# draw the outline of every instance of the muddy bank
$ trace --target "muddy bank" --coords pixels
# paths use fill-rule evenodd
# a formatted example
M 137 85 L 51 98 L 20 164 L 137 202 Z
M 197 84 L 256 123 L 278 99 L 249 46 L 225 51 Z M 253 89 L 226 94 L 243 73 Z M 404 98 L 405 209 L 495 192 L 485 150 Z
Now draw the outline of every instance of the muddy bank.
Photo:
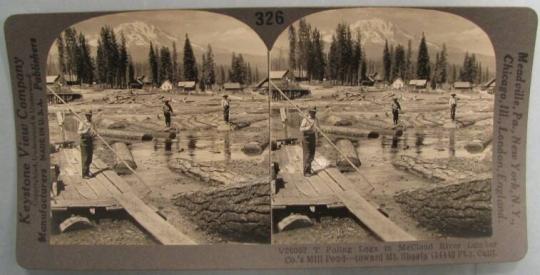
M 231 241 L 250 242 L 270 242 L 270 186 L 267 178 L 259 178 L 250 182 L 210 188 L 195 192 L 178 194 L 173 199 L 174 205 L 178 207 L 179 211 L 189 217 L 192 222 L 196 224 L 205 231 L 211 232 L 219 235 L 223 238 Z

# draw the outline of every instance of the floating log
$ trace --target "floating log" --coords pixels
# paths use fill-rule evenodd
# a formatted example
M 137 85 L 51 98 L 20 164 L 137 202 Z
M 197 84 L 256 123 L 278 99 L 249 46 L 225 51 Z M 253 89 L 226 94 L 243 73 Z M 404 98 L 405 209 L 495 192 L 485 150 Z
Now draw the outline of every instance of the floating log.
M 127 125 L 128 124 L 124 121 L 118 121 L 112 120 L 108 118 L 104 118 L 100 120 L 99 125 L 101 128 L 110 129 L 125 129 Z
M 267 120 L 270 117 L 266 114 L 260 115 L 261 114 L 257 114 L 251 115 L 247 114 L 245 115 L 234 115 L 238 117 L 232 118 L 231 119 L 230 123 L 234 126 L 234 129 L 241 129 L 247 127 L 256 122 Z
M 127 140 L 147 141 L 151 141 L 153 138 L 153 134 L 141 132 L 140 132 L 121 130 L 105 129 L 99 128 L 98 132 L 101 136 L 114 139 Z
M 136 169 L 137 167 L 136 163 L 130 150 L 126 144 L 121 142 L 117 142 L 112 145 L 112 146 L 114 150 L 118 156 L 116 159 L 116 162 L 114 166 L 114 170 L 119 174 L 121 175 L 130 174 L 131 172 L 129 168 L 127 167 L 126 162 L 132 169 Z
M 212 187 L 204 190 L 188 193 L 177 194 L 173 199 L 173 203 L 178 206 L 180 211 L 185 213 L 192 221 L 205 231 L 219 234 L 223 238 L 234 241 L 249 242 L 269 242 L 271 233 L 270 212 L 271 214 L 270 187 L 269 178 L 262 178 L 243 183 L 238 183 L 226 186 Z
M 492 231 L 492 226 L 491 173 L 480 175 L 463 180 L 451 182 L 446 185 L 423 188 L 407 191 L 403 191 L 395 195 L 395 199 L 400 205 L 403 210 L 418 221 L 420 225 L 430 229 L 434 229 L 444 233 L 456 236 L 490 236 Z
M 484 132 L 481 138 L 480 139 L 476 139 L 470 142 L 465 145 L 465 149 L 470 153 L 479 153 L 483 152 L 488 145 L 491 144 L 493 137 L 493 129 L 492 127 L 488 127 Z
M 345 118 L 333 115 L 330 115 L 326 120 L 327 123 L 333 126 L 350 126 L 352 125 L 352 121 L 349 119 L 345 119 Z
M 308 217 L 304 215 L 296 214 L 291 214 L 282 220 L 277 224 L 278 228 L 279 231 L 290 230 L 291 230 L 299 228 L 309 227 L 313 225 L 313 221 Z
M 243 146 L 241 150 L 246 154 L 255 155 L 261 154 L 266 148 L 268 146 L 269 142 L 269 138 L 268 134 L 262 134 L 255 136 L 254 139 L 249 142 Z
M 354 128 L 349 127 L 335 126 L 320 126 L 321 130 L 326 133 L 336 135 L 352 137 L 361 137 L 374 138 L 378 138 L 380 134 L 378 132 L 374 131 Z
M 355 170 L 351 165 L 346 159 L 347 157 L 356 167 L 360 167 L 361 163 L 355 148 L 351 141 L 347 139 L 339 139 L 336 144 L 340 151 L 346 155 L 344 156 L 338 153 L 336 164 L 337 168 L 342 172 L 350 172 Z

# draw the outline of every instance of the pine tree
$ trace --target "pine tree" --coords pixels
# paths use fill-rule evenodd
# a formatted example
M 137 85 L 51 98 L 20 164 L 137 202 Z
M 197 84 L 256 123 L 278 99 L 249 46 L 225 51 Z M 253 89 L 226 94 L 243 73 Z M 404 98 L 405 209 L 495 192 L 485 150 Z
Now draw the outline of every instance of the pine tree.
M 312 54 L 311 74 L 314 79 L 321 81 L 324 79 L 325 69 L 326 64 L 325 57 L 323 49 L 323 43 L 322 37 L 319 31 L 315 28 L 312 35 L 313 40 L 312 43 Z
M 128 86 L 129 88 L 129 84 L 133 83 L 135 80 L 135 75 L 134 66 L 132 62 L 131 58 L 128 57 Z
M 216 77 L 214 56 L 212 48 L 210 44 L 208 44 L 207 49 L 205 60 L 203 61 L 203 65 L 205 72 L 205 81 L 207 85 L 211 86 L 215 84 L 216 82 Z
M 89 46 L 83 33 L 81 32 L 79 35 L 78 55 L 77 68 L 77 77 L 80 83 L 85 83 L 92 84 L 94 81 L 94 65 L 91 57 L 90 50 Z
M 161 84 L 167 80 L 172 81 L 173 69 L 172 59 L 171 54 L 169 48 L 165 47 L 161 47 L 159 57 L 159 77 L 160 83 L 158 84 Z
M 179 68 L 178 65 L 178 55 L 176 46 L 176 42 L 173 41 L 172 48 L 172 73 L 171 80 L 175 86 L 179 80 L 178 73 Z
M 125 37 L 123 33 L 121 33 L 121 40 L 119 54 L 118 67 L 119 79 L 119 83 L 121 87 L 122 87 L 126 88 L 128 83 L 127 78 L 128 55 L 126 45 L 126 41 Z
M 97 77 L 98 82 L 102 84 L 106 84 L 106 66 L 105 55 L 103 51 L 103 48 L 101 40 L 98 40 L 98 43 L 96 57 Z
M 406 72 L 404 80 L 406 81 L 410 80 L 414 77 L 412 61 L 412 43 L 410 39 L 409 38 L 407 46 L 406 63 Z
M 385 40 L 385 45 L 383 51 L 383 63 L 384 77 L 384 81 L 389 82 L 391 77 L 391 56 L 387 40 Z
M 152 83 L 155 88 L 158 84 L 159 85 L 158 81 L 158 77 L 159 71 L 157 59 L 152 42 L 150 42 L 149 55 L 149 63 L 151 74 Z
M 189 34 L 186 34 L 185 39 L 184 49 L 183 62 L 183 67 L 184 67 L 183 71 L 184 79 L 187 81 L 198 81 L 198 72 L 196 60 L 193 51 L 188 35 Z
M 331 80 L 337 80 L 338 75 L 339 59 L 339 55 L 338 51 L 337 40 L 335 35 L 333 35 L 328 55 L 328 70 L 327 74 Z
M 60 75 L 64 75 L 66 73 L 65 54 L 65 49 L 64 40 L 62 34 L 60 34 L 56 40 L 58 53 L 58 70 Z
M 70 27 L 65 30 L 64 33 L 65 48 L 66 72 L 69 78 L 68 80 L 75 80 L 73 79 L 76 75 L 77 65 L 78 45 L 77 32 L 74 28 Z
M 206 69 L 206 55 L 203 53 L 201 56 L 202 61 L 200 69 L 201 77 L 200 76 L 199 86 L 201 91 L 205 91 L 206 89 L 207 74 Z
M 404 47 L 400 44 L 399 44 L 395 47 L 394 54 L 394 60 L 392 68 L 392 74 L 391 81 L 392 81 L 399 77 L 403 79 L 405 79 L 406 71 L 406 55 Z
M 442 49 L 439 55 L 438 70 L 438 76 L 437 81 L 439 84 L 446 83 L 448 80 L 448 70 L 447 51 L 446 44 L 443 44 Z
M 417 78 L 422 79 L 430 79 L 431 72 L 429 56 L 426 41 L 424 34 L 422 34 L 422 38 L 419 46 L 416 70 L 417 68 Z
M 296 31 L 294 25 L 290 25 L 288 35 L 289 33 L 289 60 L 288 64 L 290 70 L 295 71 L 297 66 L 296 58 L 297 56 L 297 52 L 296 48 L 297 42 Z

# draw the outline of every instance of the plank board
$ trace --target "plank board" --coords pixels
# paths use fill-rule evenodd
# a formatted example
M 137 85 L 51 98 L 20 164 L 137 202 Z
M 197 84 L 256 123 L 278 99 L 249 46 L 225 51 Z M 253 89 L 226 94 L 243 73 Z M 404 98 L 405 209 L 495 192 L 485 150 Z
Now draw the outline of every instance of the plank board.
M 353 214 L 376 235 L 384 241 L 388 242 L 397 241 L 413 241 L 417 239 L 410 235 L 381 213 L 358 193 L 353 191 L 349 191 L 336 194 L 348 210 Z
M 160 216 L 148 205 L 143 202 L 136 194 L 129 184 L 112 170 L 103 170 L 108 168 L 104 162 L 95 157 L 92 166 L 94 169 L 101 170 L 95 177 L 83 182 L 90 188 L 84 192 L 93 192 L 102 199 L 101 196 L 112 197 L 113 201 L 123 207 L 127 213 L 131 215 L 143 228 L 162 244 L 170 245 L 187 244 L 196 244 L 193 240 L 179 231 Z M 57 201 L 58 208 L 74 207 L 73 205 L 97 204 L 96 200 L 80 199 L 72 200 Z M 74 164 L 80 161 L 80 151 L 76 149 L 66 149 L 64 154 L 69 164 Z M 102 205 L 107 204 L 104 202 L 100 202 Z M 64 206 L 70 204 L 72 206 Z
M 180 232 L 156 213 L 138 197 L 132 193 L 123 193 L 119 195 L 115 195 L 116 199 L 133 218 L 153 236 L 161 243 L 165 245 L 197 244 L 193 240 L 186 235 Z
M 310 206 L 325 205 L 344 206 L 338 197 L 334 195 L 325 195 L 327 196 L 305 197 L 274 197 L 272 200 L 272 207 L 282 208 L 284 206 Z
M 69 208 L 100 208 L 98 207 L 110 208 L 119 207 L 118 202 L 114 199 L 110 198 L 110 199 L 83 200 L 51 200 L 51 208 L 53 211 L 58 210 L 63 210 Z
M 327 186 L 327 182 L 326 182 L 317 174 L 305 178 L 311 185 L 316 191 L 319 195 L 327 195 L 335 193 Z

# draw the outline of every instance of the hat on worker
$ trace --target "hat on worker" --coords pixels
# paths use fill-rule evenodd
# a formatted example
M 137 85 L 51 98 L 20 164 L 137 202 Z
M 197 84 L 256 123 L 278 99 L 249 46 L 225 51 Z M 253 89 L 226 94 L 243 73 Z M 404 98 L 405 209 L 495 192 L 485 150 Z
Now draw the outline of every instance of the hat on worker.
M 456 94 L 454 93 L 452 93 L 451 96 L 456 96 Z
M 85 112 L 85 115 L 88 116 L 92 116 L 92 110 L 87 110 L 89 111 Z
M 229 96 L 226 94 L 224 94 L 223 97 L 226 98 Z
M 316 107 L 309 109 L 309 112 L 312 113 L 316 113 L 317 111 Z

